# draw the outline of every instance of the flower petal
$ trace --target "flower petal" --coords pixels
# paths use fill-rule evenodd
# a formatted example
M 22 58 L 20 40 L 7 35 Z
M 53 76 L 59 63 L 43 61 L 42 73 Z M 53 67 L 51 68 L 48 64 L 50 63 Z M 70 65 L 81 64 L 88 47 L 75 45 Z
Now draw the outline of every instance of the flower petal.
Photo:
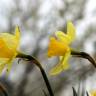
M 0 38 L 2 38 L 9 49 L 13 51 L 16 47 L 15 43 L 16 45 L 16 40 L 15 36 L 7 33 L 1 33 L 0 36 Z
M 3 39 L 4 38 L 0 38 L 0 58 L 10 58 L 11 55 L 12 57 L 12 53 L 9 51 L 11 51 L 7 46 Z
M 19 43 L 20 39 L 20 31 L 19 26 L 16 26 L 15 30 L 15 34 L 17 42 L 17 45 Z
M 90 96 L 96 96 L 96 90 L 92 90 L 90 93 Z
M 58 39 L 63 42 L 67 44 L 70 44 L 74 39 L 76 34 L 75 33 L 75 28 L 73 24 L 71 23 L 73 22 L 68 22 L 67 25 L 67 34 L 63 33 L 65 32 L 59 31 L 58 31 L 55 33 Z
M 12 64 L 13 58 L 10 60 L 9 61 L 7 65 L 7 74 L 8 76 L 12 67 Z
M 6 52 L 5 53 L 6 53 L 6 56 L 8 52 L 10 53 L 9 56 L 11 56 L 14 55 L 14 53 L 17 51 L 17 48 L 19 44 L 19 39 L 20 39 L 20 32 L 18 27 L 16 27 L 15 31 L 16 31 L 15 35 L 9 34 L 9 33 L 0 33 L 0 42 L 4 42 L 2 44 L 3 47 L 2 47 L 2 50 L 4 48 L 6 49 Z M 7 53 L 6 52 L 7 52 Z M 5 57 L 6 58 L 6 57 Z
M 67 24 L 67 34 L 69 38 L 70 36 L 70 43 L 74 40 L 76 36 L 75 37 L 76 33 L 75 28 L 73 24 L 71 24 L 73 23 L 69 21 Z
M 61 31 L 57 31 L 56 33 L 55 31 L 55 34 L 59 40 L 65 43 L 66 44 L 70 44 L 70 37 L 68 37 L 68 35 Z
M 9 69 L 8 73 L 9 73 L 11 68 L 13 59 L 16 57 L 17 53 L 17 48 L 19 44 L 20 38 L 20 33 L 18 25 L 15 29 L 15 35 L 14 35 L 7 33 L 0 33 L 0 67 L 1 71 L 0 69 L 1 72 L 6 64 L 8 65 L 8 71 Z
M 4 68 L 9 60 L 8 58 L 0 58 L 0 74 L 1 74 Z
M 67 63 L 70 56 L 70 52 L 67 52 L 65 55 L 65 56 L 60 57 L 61 60 L 59 64 L 58 64 L 50 71 L 50 75 L 56 75 L 63 71 L 63 70 L 67 70 L 69 68 L 69 64 Z

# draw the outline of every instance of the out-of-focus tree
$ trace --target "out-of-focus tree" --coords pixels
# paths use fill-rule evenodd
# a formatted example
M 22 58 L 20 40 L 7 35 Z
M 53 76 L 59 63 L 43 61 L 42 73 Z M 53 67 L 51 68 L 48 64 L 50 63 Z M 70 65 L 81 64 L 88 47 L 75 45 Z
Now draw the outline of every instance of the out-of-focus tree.
M 66 25 L 67 21 L 72 21 L 76 27 L 77 35 L 76 41 L 73 44 L 73 48 L 77 48 L 75 49 L 78 50 L 85 51 L 89 53 L 93 56 L 94 50 L 94 42 L 96 42 L 96 27 L 95 29 L 96 21 L 96 15 L 95 17 L 96 6 L 94 2 L 96 0 L 1 0 L 0 3 L 0 31 L 6 31 L 12 33 L 14 32 L 15 25 L 19 25 L 21 32 L 21 37 L 20 50 L 25 53 L 28 54 L 35 56 L 42 64 L 47 73 L 48 73 L 51 68 L 57 63 L 58 59 L 56 58 L 48 59 L 47 56 L 47 50 L 49 38 L 55 31 L 60 30 L 66 32 Z M 24 64 L 28 62 L 21 61 L 20 64 L 14 64 L 10 77 L 11 81 L 14 82 L 15 92 L 15 96 L 42 96 L 43 94 L 43 90 L 47 91 L 45 87 L 46 87 L 44 83 L 41 75 L 38 70 L 34 67 L 34 65 L 29 62 L 28 63 L 30 64 Z M 53 77 L 48 75 L 50 81 L 55 94 L 55 96 L 64 96 L 64 95 L 68 96 L 72 94 L 72 86 L 76 86 L 81 79 L 81 77 L 84 82 L 88 77 L 94 73 L 94 69 L 92 65 L 85 61 L 80 59 L 72 58 L 70 61 L 71 66 L 69 70 L 63 72 L 59 75 L 57 76 L 53 76 Z

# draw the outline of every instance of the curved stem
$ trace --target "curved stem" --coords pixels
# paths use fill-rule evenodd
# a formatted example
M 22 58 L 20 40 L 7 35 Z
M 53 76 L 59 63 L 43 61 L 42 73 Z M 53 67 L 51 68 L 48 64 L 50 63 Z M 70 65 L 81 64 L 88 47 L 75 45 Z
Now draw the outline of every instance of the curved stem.
M 49 92 L 50 96 L 54 96 L 52 89 L 47 76 L 45 72 L 45 71 L 40 63 L 33 57 L 29 55 L 26 55 L 21 53 L 17 55 L 17 57 L 22 58 L 28 59 L 28 60 L 33 62 L 33 63 L 37 65 L 37 66 L 40 70 L 46 85 Z
M 96 63 L 94 59 L 87 53 L 83 52 L 71 51 L 71 55 L 76 56 L 74 57 L 79 57 L 87 59 L 92 63 L 95 68 L 96 68 Z

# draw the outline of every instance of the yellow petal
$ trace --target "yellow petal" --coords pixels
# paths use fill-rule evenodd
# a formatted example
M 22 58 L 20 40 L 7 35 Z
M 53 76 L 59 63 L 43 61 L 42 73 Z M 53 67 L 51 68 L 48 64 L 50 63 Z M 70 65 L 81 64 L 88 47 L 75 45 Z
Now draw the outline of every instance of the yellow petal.
M 4 68 L 5 68 L 6 64 L 2 64 L 1 66 L 0 64 L 0 73 L 1 75 Z
M 0 64 L 1 68 L 0 66 L 1 71 L 0 69 L 1 72 L 6 64 L 8 65 L 8 67 L 9 73 L 12 65 L 13 58 L 14 59 L 16 57 L 17 53 L 17 48 L 19 44 L 20 37 L 20 33 L 18 25 L 15 29 L 15 35 L 14 35 L 7 33 L 0 33 Z
M 16 27 L 16 34 L 15 35 L 9 34 L 9 33 L 0 33 L 0 43 L 3 42 L 1 46 L 0 52 L 2 52 L 2 54 L 4 53 L 4 55 L 6 55 L 7 56 L 7 54 L 9 52 L 10 54 L 8 54 L 9 57 L 12 57 L 17 50 L 17 48 L 19 44 L 20 34 L 18 27 Z M 5 49 L 3 50 L 3 48 Z M 4 52 L 6 52 L 4 53 Z M 6 54 L 5 54 L 6 53 Z M 6 58 L 6 57 L 5 57 Z
M 68 22 L 67 25 L 67 34 L 63 33 L 65 32 L 59 31 L 55 32 L 56 35 L 59 40 L 67 44 L 69 44 L 74 40 L 75 36 L 75 28 L 73 24 L 71 23 L 73 22 Z
M 18 53 L 15 53 L 13 57 L 8 60 L 7 65 L 8 63 L 7 70 L 7 74 L 8 76 L 12 67 L 12 62 Z
M 67 70 L 69 68 L 69 64 L 67 63 L 70 56 L 70 52 L 69 52 L 65 54 L 65 56 L 60 57 L 61 60 L 59 64 L 58 64 L 50 71 L 50 75 L 56 75 L 60 73 L 64 70 Z
M 17 44 L 19 43 L 20 39 L 20 30 L 19 26 L 16 26 L 15 31 L 16 40 L 18 41 Z
M 51 37 L 50 40 L 48 51 L 48 55 L 49 57 L 54 56 L 63 56 L 66 52 L 70 50 L 69 46 L 62 42 L 60 42 L 53 37 Z
M 11 51 L 7 46 L 3 39 L 1 37 L 0 40 L 0 58 L 10 58 L 11 55 L 12 57 L 12 53 L 9 51 Z
M 12 66 L 12 62 L 13 60 L 12 59 L 4 58 L 0 58 L 0 75 L 5 67 L 7 68 L 7 76 L 8 76 Z
M 8 76 L 12 67 L 12 65 L 13 57 L 12 59 L 8 61 L 7 66 L 7 76 Z
M 0 58 L 0 74 L 1 74 L 4 68 L 9 60 L 8 58 Z
M 55 31 L 55 34 L 59 40 L 68 45 L 70 44 L 70 37 L 68 35 L 61 31 L 57 31 L 56 33 Z
M 16 40 L 17 41 L 14 35 L 13 35 L 6 33 L 2 33 L 0 34 L 0 38 L 2 38 L 2 39 L 5 43 L 8 48 L 13 51 L 15 48 L 16 50 L 16 42 L 17 44 Z
M 73 24 L 71 24 L 73 23 L 69 21 L 67 24 L 67 34 L 69 38 L 70 36 L 70 42 L 71 42 L 75 39 L 76 35 L 75 37 L 76 33 L 75 28 Z
M 92 90 L 90 93 L 90 96 L 96 96 L 96 90 Z

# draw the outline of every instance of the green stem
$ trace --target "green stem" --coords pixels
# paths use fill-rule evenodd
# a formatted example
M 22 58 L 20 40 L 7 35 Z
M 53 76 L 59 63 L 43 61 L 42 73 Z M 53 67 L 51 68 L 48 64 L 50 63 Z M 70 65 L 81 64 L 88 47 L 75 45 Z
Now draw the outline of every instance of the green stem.
M 26 55 L 21 53 L 17 55 L 17 57 L 22 58 L 28 59 L 28 60 L 33 62 L 33 63 L 37 65 L 37 66 L 40 70 L 46 85 L 49 92 L 50 96 L 54 96 L 52 89 L 47 76 L 41 64 L 33 57 L 29 55 Z
M 87 59 L 92 63 L 95 68 L 96 68 L 96 63 L 94 59 L 87 53 L 83 52 L 71 51 L 71 55 L 76 56 L 74 57 L 79 57 Z

